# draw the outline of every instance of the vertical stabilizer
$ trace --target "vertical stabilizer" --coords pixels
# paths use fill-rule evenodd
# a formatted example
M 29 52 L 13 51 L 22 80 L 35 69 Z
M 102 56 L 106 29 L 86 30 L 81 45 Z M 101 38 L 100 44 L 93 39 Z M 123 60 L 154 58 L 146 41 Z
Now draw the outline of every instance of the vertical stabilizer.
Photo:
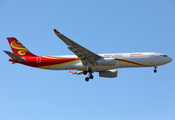
M 25 56 L 37 56 L 33 54 L 28 50 L 14 37 L 8 37 L 7 39 L 9 43 L 14 54 L 20 57 Z

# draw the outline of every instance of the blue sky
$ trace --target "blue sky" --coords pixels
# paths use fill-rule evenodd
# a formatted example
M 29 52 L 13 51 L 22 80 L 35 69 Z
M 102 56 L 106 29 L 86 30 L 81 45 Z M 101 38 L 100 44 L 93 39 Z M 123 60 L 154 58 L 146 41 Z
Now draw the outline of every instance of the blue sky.
M 89 81 L 88 83 L 84 81 L 85 75 L 70 75 L 68 71 L 52 71 L 33 68 L 17 64 L 12 64 L 8 61 L 9 57 L 2 50 L 11 50 L 7 41 L 6 37 L 15 37 L 32 52 L 37 55 L 67 55 L 72 54 L 67 47 L 53 32 L 55 28 L 68 37 L 95 53 L 114 53 L 137 52 L 157 52 L 166 54 L 174 59 L 175 49 L 174 50 L 175 40 L 175 1 L 171 0 L 149 0 L 145 1 L 141 0 L 90 0 L 86 1 L 76 0 L 52 0 L 46 1 L 32 0 L 28 1 L 16 0 L 0 0 L 0 36 L 1 42 L 0 46 L 1 50 L 0 54 L 1 59 L 0 100 L 0 120 L 66 120 L 104 120 L 108 119 L 113 120 L 175 120 L 175 81 L 174 77 L 175 65 L 174 61 L 166 65 L 158 67 L 158 71 L 155 75 L 152 68 L 134 68 L 118 69 L 118 77 L 111 79 L 99 77 L 98 73 L 94 73 L 94 79 Z

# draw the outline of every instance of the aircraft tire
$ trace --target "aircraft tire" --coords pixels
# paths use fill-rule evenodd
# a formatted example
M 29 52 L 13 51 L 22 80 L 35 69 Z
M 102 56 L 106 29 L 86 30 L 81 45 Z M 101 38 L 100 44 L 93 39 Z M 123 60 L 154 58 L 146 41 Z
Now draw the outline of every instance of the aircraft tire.
M 86 75 L 87 73 L 87 71 L 83 71 L 83 74 Z
M 89 81 L 89 77 L 86 77 L 85 80 L 87 83 Z
M 158 70 L 154 70 L 154 73 L 158 72 L 156 71 Z

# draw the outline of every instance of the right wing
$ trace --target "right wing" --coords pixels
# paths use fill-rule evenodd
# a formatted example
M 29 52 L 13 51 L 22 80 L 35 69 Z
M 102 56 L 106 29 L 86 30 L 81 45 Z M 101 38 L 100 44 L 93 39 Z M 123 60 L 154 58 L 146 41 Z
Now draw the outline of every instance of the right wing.
M 88 61 L 89 62 L 93 64 L 96 64 L 96 60 L 98 60 L 101 56 L 98 55 L 85 48 L 73 41 L 68 38 L 59 32 L 55 29 L 54 30 L 55 34 L 66 44 L 67 44 L 69 50 L 73 52 L 78 58 L 80 58 L 84 66 L 87 65 Z

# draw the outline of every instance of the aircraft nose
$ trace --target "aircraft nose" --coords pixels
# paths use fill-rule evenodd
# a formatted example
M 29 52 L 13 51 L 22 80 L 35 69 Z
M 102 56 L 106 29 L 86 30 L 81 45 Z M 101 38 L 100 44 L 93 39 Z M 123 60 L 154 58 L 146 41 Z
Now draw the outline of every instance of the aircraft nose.
M 169 57 L 167 57 L 166 60 L 167 63 L 171 62 L 173 59 Z
M 172 58 L 168 57 L 168 60 L 166 61 L 171 62 L 172 60 Z

